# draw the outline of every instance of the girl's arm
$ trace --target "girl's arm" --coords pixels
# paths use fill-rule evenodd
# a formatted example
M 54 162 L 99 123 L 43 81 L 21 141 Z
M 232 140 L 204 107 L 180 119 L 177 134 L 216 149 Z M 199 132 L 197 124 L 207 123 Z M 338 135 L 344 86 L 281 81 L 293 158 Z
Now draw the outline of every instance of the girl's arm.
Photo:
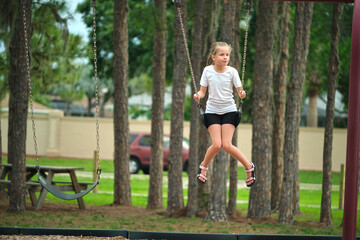
M 200 99 L 204 97 L 206 93 L 207 89 L 207 87 L 205 86 L 200 86 L 200 90 L 196 93 L 195 93 L 193 97 L 194 97 L 195 101 L 200 101 Z
M 236 88 L 238 94 L 241 99 L 245 98 L 246 97 L 246 93 L 243 89 L 242 87 L 237 87 L 239 88 Z

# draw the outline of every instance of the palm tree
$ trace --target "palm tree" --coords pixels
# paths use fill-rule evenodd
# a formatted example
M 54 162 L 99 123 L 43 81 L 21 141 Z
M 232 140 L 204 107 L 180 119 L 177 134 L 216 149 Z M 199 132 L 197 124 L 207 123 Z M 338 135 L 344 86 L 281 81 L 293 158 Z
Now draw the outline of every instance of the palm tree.
M 273 59 L 273 52 L 275 25 L 276 8 L 277 4 L 275 2 L 259 1 L 256 29 L 256 50 L 254 72 L 254 89 L 252 118 L 253 120 L 252 155 L 252 161 L 256 163 L 259 175 L 256 177 L 257 183 L 251 188 L 248 211 L 248 218 L 257 218 L 266 216 L 270 216 L 271 210 L 271 174 L 272 126 L 272 103 Z
M 166 43 L 167 39 L 166 18 L 166 2 L 161 0 L 155 0 L 155 15 L 154 13 L 155 21 L 154 46 L 153 69 L 153 84 L 152 105 L 151 146 L 150 177 L 148 203 L 147 208 L 151 209 L 163 207 L 162 188 L 163 166 L 163 136 L 164 104 L 164 100 L 166 69 Z
M 309 45 L 312 16 L 313 3 L 296 2 L 296 10 L 293 45 L 292 51 L 291 74 L 290 80 L 288 88 L 289 94 L 286 110 L 286 119 L 284 153 L 284 168 L 283 183 L 281 193 L 281 199 L 279 207 L 279 222 L 285 224 L 292 224 L 294 211 L 297 209 L 296 204 L 298 204 L 298 177 L 298 142 L 300 119 L 302 94 L 305 78 L 305 74 L 308 51 Z
M 320 222 L 324 223 L 329 226 L 333 225 L 332 224 L 331 207 L 331 186 L 332 182 L 331 178 L 332 168 L 332 151 L 333 129 L 333 120 L 335 108 L 335 102 L 336 82 L 340 69 L 339 55 L 338 50 L 338 46 L 340 35 L 340 21 L 341 7 L 340 3 L 334 3 L 333 6 L 332 27 L 331 30 L 331 44 L 329 66 L 329 71 L 328 88 L 327 99 L 326 114 L 324 140 L 323 163 L 323 171 L 322 194 L 321 211 L 320 218 Z
M 130 181 L 129 158 L 129 134 L 128 111 L 128 28 L 127 24 L 128 6 L 127 0 L 116 0 L 114 3 L 114 22 L 113 41 L 114 63 L 113 73 L 114 87 L 114 136 L 115 140 L 114 175 L 114 204 L 125 205 L 131 205 L 131 190 Z

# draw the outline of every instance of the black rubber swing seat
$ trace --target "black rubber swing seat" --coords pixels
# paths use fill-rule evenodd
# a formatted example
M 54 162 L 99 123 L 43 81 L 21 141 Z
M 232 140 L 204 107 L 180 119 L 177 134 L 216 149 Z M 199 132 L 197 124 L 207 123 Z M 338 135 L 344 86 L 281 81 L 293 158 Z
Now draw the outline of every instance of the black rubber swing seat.
M 41 176 L 38 177 L 39 183 L 49 192 L 55 196 L 62 199 L 67 200 L 72 200 L 80 198 L 87 194 L 91 191 L 99 184 L 100 178 L 100 174 L 98 174 L 98 178 L 96 182 L 95 183 L 85 190 L 75 194 L 68 194 L 61 191 L 48 182 Z

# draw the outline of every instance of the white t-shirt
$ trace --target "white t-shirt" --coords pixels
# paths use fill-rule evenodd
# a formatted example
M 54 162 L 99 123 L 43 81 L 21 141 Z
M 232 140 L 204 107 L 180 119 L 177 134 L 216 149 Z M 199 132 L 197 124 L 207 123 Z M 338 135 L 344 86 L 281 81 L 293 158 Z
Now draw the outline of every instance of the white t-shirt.
M 234 67 L 228 66 L 227 70 L 223 73 L 219 73 L 215 71 L 213 65 L 209 65 L 204 68 L 201 78 L 200 83 L 201 86 L 206 86 L 209 92 L 209 96 L 206 105 L 206 113 L 225 114 L 225 113 L 237 111 L 236 106 L 233 95 L 233 85 L 237 88 L 242 86 L 238 72 Z

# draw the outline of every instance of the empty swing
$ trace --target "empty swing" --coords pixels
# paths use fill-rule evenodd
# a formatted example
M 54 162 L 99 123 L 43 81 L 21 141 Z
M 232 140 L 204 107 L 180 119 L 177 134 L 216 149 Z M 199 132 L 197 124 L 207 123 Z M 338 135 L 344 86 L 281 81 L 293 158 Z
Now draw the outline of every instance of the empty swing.
M 96 171 L 97 175 L 97 181 L 93 183 L 90 187 L 85 190 L 78 193 L 72 194 L 65 193 L 56 188 L 56 187 L 47 181 L 40 173 L 41 168 L 39 163 L 37 143 L 36 133 L 33 104 L 30 71 L 29 46 L 28 41 L 26 12 L 25 9 L 25 4 L 26 0 L 22 0 L 23 28 L 24 28 L 25 48 L 26 54 L 25 52 L 27 71 L 27 77 L 29 98 L 30 102 L 31 116 L 33 135 L 34 145 L 36 156 L 36 168 L 39 182 L 47 191 L 51 193 L 55 196 L 62 199 L 67 200 L 72 200 L 80 198 L 87 194 L 95 188 L 100 182 L 101 169 L 100 168 L 100 160 L 99 153 L 100 149 L 99 144 L 99 125 L 98 94 L 98 80 L 97 73 L 96 34 L 96 23 L 95 19 L 96 15 L 96 0 L 92 0 L 93 18 L 93 41 L 94 63 L 94 74 L 95 88 L 96 110 L 96 128 L 97 150 L 96 159 L 98 167 Z
M 187 58 L 190 70 L 192 81 L 192 82 L 195 92 L 197 92 L 196 82 L 195 79 L 191 62 L 191 60 L 188 47 L 187 39 L 183 23 L 182 17 L 181 4 L 181 0 L 173 0 L 174 3 L 177 8 L 178 21 L 179 21 L 183 38 L 187 56 Z M 244 82 L 245 68 L 246 58 L 247 46 L 248 32 L 249 20 L 251 5 L 252 5 L 251 0 L 247 0 L 245 3 L 247 11 L 246 20 L 245 36 L 244 43 L 244 48 L 242 66 L 242 74 L 241 79 L 242 85 L 244 88 Z M 197 101 L 197 107 L 199 108 L 201 120 L 206 127 L 205 113 L 204 109 L 199 101 L 198 103 Z M 242 107 L 243 101 L 244 100 L 240 99 L 240 103 L 239 105 L 237 118 L 237 122 L 238 124 L 241 120 L 242 114 Z

